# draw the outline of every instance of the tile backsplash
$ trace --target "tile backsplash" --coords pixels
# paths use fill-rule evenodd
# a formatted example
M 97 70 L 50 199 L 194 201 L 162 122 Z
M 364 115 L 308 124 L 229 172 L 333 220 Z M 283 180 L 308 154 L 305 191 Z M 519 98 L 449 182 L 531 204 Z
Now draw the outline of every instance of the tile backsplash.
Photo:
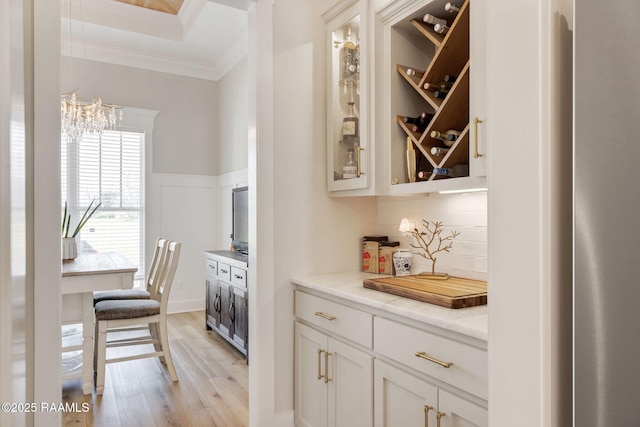
M 388 235 L 391 240 L 399 241 L 402 248 L 409 248 L 414 239 L 409 235 L 403 235 L 398 229 L 401 219 L 406 217 L 418 226 L 424 220 L 444 222 L 443 236 L 449 235 L 451 230 L 459 232 L 449 252 L 438 252 L 437 256 L 436 271 L 448 273 L 453 276 L 463 277 L 487 281 L 487 192 L 479 193 L 453 194 L 446 195 L 440 194 L 406 197 L 379 197 L 377 202 L 378 224 L 377 234 Z M 413 260 L 412 273 L 418 273 L 422 271 L 431 271 L 431 262 L 417 254 L 415 249 L 411 248 L 414 253 Z

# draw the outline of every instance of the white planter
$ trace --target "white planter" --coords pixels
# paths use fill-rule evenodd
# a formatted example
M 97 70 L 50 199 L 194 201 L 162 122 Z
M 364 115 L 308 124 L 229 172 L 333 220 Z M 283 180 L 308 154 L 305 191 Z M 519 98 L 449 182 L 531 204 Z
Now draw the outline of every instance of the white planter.
M 396 276 L 402 276 L 409 275 L 412 263 L 412 255 L 409 249 L 398 249 L 393 255 L 393 259 L 394 265 L 396 272 Z
M 62 260 L 74 260 L 77 256 L 77 243 L 75 237 L 69 238 L 62 238 Z

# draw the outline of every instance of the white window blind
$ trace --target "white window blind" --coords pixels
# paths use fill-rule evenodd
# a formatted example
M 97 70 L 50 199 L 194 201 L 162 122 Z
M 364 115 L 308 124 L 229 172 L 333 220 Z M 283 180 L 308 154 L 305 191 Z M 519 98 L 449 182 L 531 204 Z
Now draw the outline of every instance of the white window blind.
M 89 250 L 101 252 L 120 252 L 139 268 L 135 278 L 138 285 L 145 277 L 144 262 L 144 132 L 105 131 L 101 136 L 86 135 L 80 142 L 67 143 L 66 138 L 62 138 L 62 203 L 67 202 L 71 218 L 70 235 L 83 213 L 93 200 L 102 204 L 80 233 L 78 238 L 79 250 Z

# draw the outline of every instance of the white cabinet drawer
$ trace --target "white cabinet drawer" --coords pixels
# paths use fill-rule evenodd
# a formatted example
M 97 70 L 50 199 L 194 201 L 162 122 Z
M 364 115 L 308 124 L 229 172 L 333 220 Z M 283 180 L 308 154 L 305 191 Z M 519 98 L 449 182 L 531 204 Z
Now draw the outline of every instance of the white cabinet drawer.
M 227 282 L 230 282 L 231 278 L 231 269 L 230 265 L 220 262 L 218 262 L 218 268 L 217 266 L 218 273 L 217 275 L 218 279 L 223 280 Z
M 302 292 L 296 291 L 295 296 L 295 316 L 311 324 L 316 325 L 331 332 L 342 336 L 352 341 L 369 348 L 372 348 L 372 339 L 373 315 L 359 310 Z
M 217 261 L 214 260 L 208 257 L 206 259 L 206 275 L 210 278 L 215 279 L 217 276 Z
M 246 289 L 247 285 L 246 284 L 246 270 L 232 266 L 231 267 L 231 274 L 230 272 L 231 281 L 234 285 L 234 286 Z
M 487 372 L 488 366 L 487 351 L 425 331 L 379 317 L 374 317 L 374 351 L 408 366 L 487 400 L 488 389 Z M 437 362 L 450 363 L 449 368 L 443 366 Z

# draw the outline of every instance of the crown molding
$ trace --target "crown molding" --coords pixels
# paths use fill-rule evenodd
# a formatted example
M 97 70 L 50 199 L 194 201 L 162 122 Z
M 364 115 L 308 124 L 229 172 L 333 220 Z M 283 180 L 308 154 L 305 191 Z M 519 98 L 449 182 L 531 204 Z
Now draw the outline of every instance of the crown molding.
M 191 59 L 159 54 L 136 49 L 117 47 L 108 45 L 90 40 L 80 41 L 73 41 L 70 47 L 68 42 L 62 43 L 65 48 L 62 53 L 64 56 L 137 68 L 196 78 L 216 81 L 223 77 L 231 68 L 247 54 L 247 35 L 245 31 L 224 54 L 212 61 L 199 61 Z
M 226 49 L 215 61 L 213 70 L 216 77 L 215 80 L 219 80 L 221 78 L 228 72 L 243 58 L 248 54 L 248 31 L 245 30 L 235 38 L 233 44 Z

